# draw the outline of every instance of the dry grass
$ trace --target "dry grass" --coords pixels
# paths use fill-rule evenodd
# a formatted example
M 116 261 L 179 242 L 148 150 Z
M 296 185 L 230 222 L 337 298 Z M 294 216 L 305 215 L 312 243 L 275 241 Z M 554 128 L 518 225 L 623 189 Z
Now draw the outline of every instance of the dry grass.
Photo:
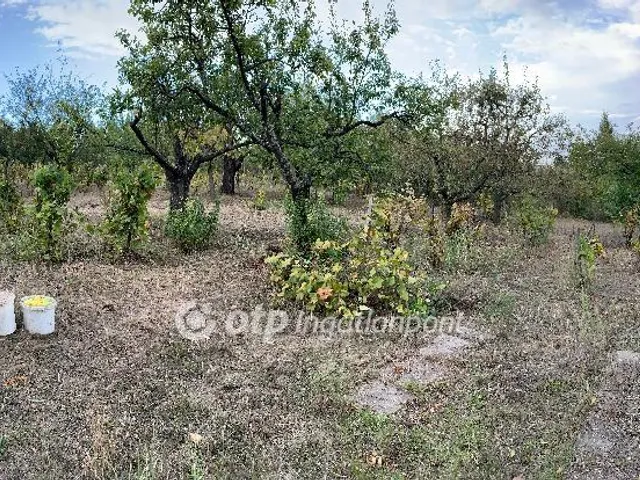
M 361 383 L 378 378 L 384 369 L 411 356 L 426 340 L 362 336 L 330 337 L 279 335 L 268 345 L 252 334 L 231 338 L 215 334 L 209 341 L 194 343 L 180 337 L 173 324 L 177 306 L 184 300 L 208 301 L 221 310 L 267 303 L 266 272 L 261 260 L 268 245 L 283 241 L 284 222 L 276 200 L 262 213 L 250 208 L 251 199 L 244 196 L 223 201 L 219 239 L 210 251 L 184 257 L 160 238 L 160 221 L 157 217 L 155 245 L 137 261 L 112 261 L 97 250 L 55 267 L 4 260 L 0 265 L 0 287 L 14 290 L 17 297 L 38 292 L 56 296 L 59 304 L 57 333 L 48 338 L 32 338 L 22 331 L 0 342 L 0 479 L 177 479 L 462 478 L 466 479 L 563 478 L 573 458 L 573 445 L 593 404 L 611 350 L 640 350 L 639 317 L 635 306 L 640 286 L 638 267 L 610 225 L 596 225 L 610 253 L 600 264 L 595 288 L 586 305 L 572 284 L 573 230 L 589 225 L 562 219 L 549 245 L 531 250 L 517 245 L 510 237 L 492 236 L 492 244 L 443 276 L 450 284 L 442 305 L 477 318 L 478 327 L 488 332 L 487 339 L 465 357 L 449 361 L 449 378 L 428 386 L 410 386 L 415 398 L 398 414 L 382 416 L 357 409 L 349 398 Z M 102 206 L 93 194 L 73 199 L 88 218 L 99 219 Z M 167 206 L 165 197 L 153 200 L 152 213 L 159 217 Z M 188 438 L 191 432 L 203 436 L 197 446 Z M 361 212 L 351 209 L 349 213 L 355 221 Z

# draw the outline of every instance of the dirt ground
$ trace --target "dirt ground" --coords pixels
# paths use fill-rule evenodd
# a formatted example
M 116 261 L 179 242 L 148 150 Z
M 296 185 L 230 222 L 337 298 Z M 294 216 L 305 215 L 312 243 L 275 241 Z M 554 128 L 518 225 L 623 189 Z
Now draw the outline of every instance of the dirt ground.
M 58 299 L 56 334 L 39 339 L 21 331 L 0 340 L 0 479 L 348 479 L 565 479 L 584 456 L 579 439 L 605 398 L 608 416 L 624 415 L 622 438 L 608 445 L 607 456 L 622 459 L 608 478 L 637 479 L 640 475 L 640 451 L 615 451 L 638 440 L 637 387 L 621 391 L 623 408 L 615 409 L 617 392 L 600 393 L 616 351 L 640 352 L 639 266 L 632 253 L 623 248 L 621 233 L 609 224 L 595 225 L 608 253 L 599 263 L 595 287 L 587 298 L 578 294 L 573 277 L 573 235 L 590 224 L 561 219 L 548 246 L 526 248 L 510 236 L 494 231 L 478 251 L 462 255 L 454 268 L 438 275 L 449 284 L 440 302 L 448 315 L 462 314 L 475 337 L 463 351 L 435 359 L 435 374 L 427 381 L 408 376 L 403 385 L 403 407 L 383 415 L 357 405 L 358 389 L 367 384 L 387 385 L 389 371 L 400 374 L 419 359 L 419 351 L 433 353 L 434 336 L 364 335 L 325 335 L 284 331 L 266 342 L 260 334 L 227 335 L 216 330 L 209 339 L 196 342 L 183 338 L 175 325 L 175 315 L 187 300 L 211 304 L 218 312 L 268 305 L 267 272 L 262 261 L 268 246 L 283 241 L 285 221 L 276 201 L 265 211 L 255 211 L 246 195 L 223 200 L 220 232 L 211 250 L 185 257 L 161 239 L 160 216 L 167 206 L 164 196 L 153 200 L 154 238 L 140 259 L 113 262 L 96 247 L 90 253 L 70 252 L 72 260 L 55 266 L 0 261 L 0 289 L 14 290 L 16 297 L 43 292 Z M 100 198 L 87 194 L 74 197 L 74 205 L 90 219 L 102 215 Z M 350 210 L 351 219 L 358 219 L 360 210 Z

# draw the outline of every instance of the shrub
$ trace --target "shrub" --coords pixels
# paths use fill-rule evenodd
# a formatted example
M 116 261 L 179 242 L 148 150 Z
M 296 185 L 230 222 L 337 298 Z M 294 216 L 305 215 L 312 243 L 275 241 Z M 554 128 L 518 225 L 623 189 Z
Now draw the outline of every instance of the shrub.
M 35 191 L 35 205 L 28 210 L 30 227 L 31 245 L 37 254 L 41 255 L 46 260 L 58 260 L 62 257 L 61 246 L 62 240 L 68 232 L 70 225 L 70 218 L 67 204 L 70 198 L 73 186 L 70 174 L 65 170 L 52 165 L 47 165 L 37 169 L 34 173 L 33 180 Z
M 136 246 L 145 241 L 148 235 L 148 210 L 147 205 L 157 185 L 157 181 L 151 170 L 145 167 L 140 167 L 135 170 L 121 170 L 116 176 L 111 185 L 111 196 L 105 221 L 102 226 L 102 232 L 106 242 L 120 253 L 129 253 Z
M 165 228 L 165 234 L 183 251 L 187 253 L 198 250 L 206 249 L 210 244 L 212 238 L 215 234 L 218 226 L 219 214 L 219 203 L 216 203 L 215 210 L 207 213 L 203 204 L 197 199 L 189 199 L 186 203 L 183 208 L 169 213 Z
M 300 250 L 304 250 L 318 240 L 323 241 L 344 239 L 348 230 L 348 226 L 345 220 L 333 214 L 322 199 L 318 198 L 303 200 L 295 202 L 288 196 L 285 202 L 285 206 L 287 218 L 287 228 L 289 236 L 293 244 L 299 247 Z M 302 209 L 306 211 L 306 224 L 302 220 L 305 216 L 301 213 Z
M 425 279 L 415 273 L 415 268 L 409 260 L 409 252 L 395 244 L 397 231 L 390 227 L 390 217 L 385 209 L 378 205 L 373 210 L 370 220 L 362 231 L 344 243 L 328 240 L 315 241 L 307 258 L 296 255 L 279 254 L 266 260 L 271 268 L 271 281 L 276 290 L 276 297 L 279 301 L 297 304 L 313 312 L 338 316 L 351 319 L 370 311 L 403 314 L 429 314 L 431 301 Z
M 495 209 L 495 203 L 490 195 L 486 193 L 481 193 L 476 200 L 475 204 L 477 213 L 480 218 L 484 220 L 491 219 L 494 213 Z
M 576 239 L 575 257 L 574 261 L 577 284 L 578 288 L 582 290 L 590 289 L 595 279 L 596 265 L 596 259 L 605 255 L 605 250 L 599 239 L 594 233 L 586 234 L 579 233 Z
M 256 195 L 253 201 L 253 208 L 259 211 L 263 211 L 267 209 L 266 202 L 266 194 L 264 190 L 260 189 L 256 194 Z
M 633 237 L 635 233 L 640 222 L 640 207 L 636 206 L 628 210 L 622 215 L 623 219 L 624 236 L 627 246 L 634 246 Z
M 525 196 L 516 204 L 513 213 L 513 219 L 516 226 L 522 234 L 527 242 L 532 245 L 541 245 L 547 242 L 554 227 L 558 212 L 555 208 L 543 205 L 540 201 L 530 196 Z
M 400 192 L 387 194 L 385 197 L 379 198 L 371 205 L 367 224 L 373 226 L 374 230 L 382 233 L 389 247 L 399 246 L 404 237 L 412 233 L 422 233 L 430 220 L 428 203 L 422 198 L 415 196 L 413 190 L 408 187 Z
M 466 231 L 471 229 L 475 214 L 473 206 L 468 203 L 454 203 L 452 207 L 451 215 L 446 225 L 446 235 L 453 235 L 462 231 Z
M 20 219 L 20 213 L 22 209 L 22 203 L 21 198 L 15 186 L 10 181 L 0 181 L 0 232 L 12 234 L 17 230 Z

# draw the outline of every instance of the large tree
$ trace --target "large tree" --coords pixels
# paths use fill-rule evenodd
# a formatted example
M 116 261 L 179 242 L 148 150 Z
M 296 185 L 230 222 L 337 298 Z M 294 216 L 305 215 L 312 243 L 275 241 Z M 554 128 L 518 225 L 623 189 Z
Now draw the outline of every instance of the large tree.
M 604 113 L 597 131 L 591 132 L 583 132 L 572 145 L 568 166 L 576 176 L 588 184 L 588 198 L 581 201 L 593 203 L 605 218 L 612 219 L 618 218 L 620 214 L 640 204 L 640 130 L 630 127 L 627 131 L 621 132 L 615 131 L 606 113 Z
M 327 143 L 346 137 L 363 127 L 378 127 L 390 118 L 399 116 L 394 78 L 385 50 L 386 42 L 397 32 L 398 24 L 391 8 L 381 20 L 375 17 L 368 1 L 363 4 L 364 20 L 362 24 L 349 26 L 335 15 L 335 2 L 329 2 L 329 14 L 320 18 L 313 1 L 283 0 L 167 0 L 161 3 L 154 0 L 133 0 L 130 11 L 142 24 L 144 40 L 124 33 L 120 36 L 130 55 L 123 60 L 126 83 L 135 85 L 138 77 L 148 77 L 155 96 L 154 108 L 162 108 L 175 100 L 184 98 L 185 108 L 195 116 L 201 106 L 208 112 L 210 121 L 232 126 L 242 141 L 256 144 L 274 159 L 288 185 L 301 222 L 307 222 L 306 205 L 324 157 L 315 154 L 326 150 Z
M 181 208 L 189 196 L 191 183 L 201 165 L 209 163 L 251 143 L 247 141 L 238 141 L 221 126 L 219 116 L 212 114 L 188 91 L 174 77 L 175 69 L 168 57 L 156 52 L 149 46 L 142 45 L 132 39 L 125 33 L 121 33 L 122 42 L 132 46 L 130 54 L 119 62 L 120 75 L 122 86 L 115 91 L 111 98 L 115 113 L 129 113 L 128 125 L 143 149 L 139 153 L 150 158 L 163 169 L 170 193 L 170 206 L 171 210 Z M 122 150 L 132 150 L 128 141 L 118 147 Z
M 551 114 L 548 106 L 536 83 L 527 82 L 517 85 L 511 84 L 508 67 L 505 62 L 502 74 L 493 69 L 487 74 L 464 82 L 459 76 L 450 76 L 436 66 L 433 80 L 423 87 L 435 104 L 428 104 L 427 117 L 429 121 L 401 136 L 405 146 L 403 161 L 410 181 L 415 184 L 416 189 L 441 204 L 447 212 L 455 202 L 473 201 L 480 193 L 492 194 L 495 202 L 496 220 L 499 220 L 503 205 L 509 198 L 526 188 L 528 177 L 539 163 L 551 158 L 556 141 L 563 130 L 564 119 Z

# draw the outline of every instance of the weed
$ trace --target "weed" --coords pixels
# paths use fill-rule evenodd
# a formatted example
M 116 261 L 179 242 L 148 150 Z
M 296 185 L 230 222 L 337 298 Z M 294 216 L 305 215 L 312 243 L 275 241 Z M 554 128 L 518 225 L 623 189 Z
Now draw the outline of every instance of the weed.
M 263 211 L 266 210 L 267 206 L 266 201 L 266 194 L 264 190 L 260 188 L 256 194 L 256 195 L 253 201 L 253 208 L 259 211 Z
M 606 254 L 603 245 L 593 231 L 587 234 L 579 233 L 576 238 L 576 242 L 574 260 L 574 269 L 577 287 L 582 291 L 589 291 L 592 287 L 595 280 L 596 268 L 596 260 Z

